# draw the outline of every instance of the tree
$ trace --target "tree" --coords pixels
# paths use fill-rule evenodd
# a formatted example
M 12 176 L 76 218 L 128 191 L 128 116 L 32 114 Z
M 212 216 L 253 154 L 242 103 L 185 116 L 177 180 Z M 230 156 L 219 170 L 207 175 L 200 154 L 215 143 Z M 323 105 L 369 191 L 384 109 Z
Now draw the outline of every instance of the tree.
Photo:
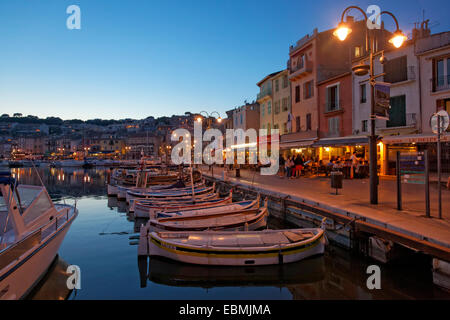
M 0 117 L 3 118 L 9 118 L 9 114 L 4 114 Z
M 14 112 L 13 117 L 22 117 L 23 116 L 22 113 L 15 113 Z

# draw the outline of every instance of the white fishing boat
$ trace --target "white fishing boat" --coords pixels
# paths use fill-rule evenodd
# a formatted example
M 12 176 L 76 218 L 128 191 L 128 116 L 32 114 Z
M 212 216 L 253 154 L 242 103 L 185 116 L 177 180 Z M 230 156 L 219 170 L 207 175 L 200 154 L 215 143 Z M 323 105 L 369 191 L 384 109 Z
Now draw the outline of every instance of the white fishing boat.
M 202 209 L 221 206 L 226 205 L 232 203 L 232 190 L 227 197 L 221 198 L 217 197 L 211 198 L 196 198 L 195 202 L 192 199 L 185 201 L 156 202 L 150 203 L 146 200 L 141 200 L 137 201 L 133 207 L 134 216 L 140 218 L 155 218 L 158 212 L 170 214 L 173 212 L 176 212 L 180 210 L 189 210 Z
M 271 265 L 296 262 L 312 256 L 323 254 L 326 242 L 323 228 L 309 228 L 307 229 L 267 230 L 254 232 L 250 231 L 245 232 L 215 231 L 191 232 L 152 232 L 148 234 L 141 233 L 141 241 L 147 245 L 139 245 L 140 255 L 160 256 L 177 261 L 191 264 L 225 266 Z
M 197 204 L 219 199 L 220 198 L 218 193 L 212 192 L 198 195 L 197 194 L 193 200 L 192 195 L 188 196 L 178 197 L 156 198 L 152 199 L 139 199 L 141 198 L 134 199 L 130 199 L 128 210 L 130 212 L 135 212 L 138 205 L 142 211 L 146 211 L 145 207 L 146 208 L 162 208 L 168 206 Z M 149 217 L 147 213 L 145 217 Z
M 127 191 L 126 201 L 130 204 L 133 199 L 141 199 L 141 200 L 145 199 L 154 200 L 158 199 L 163 200 L 169 200 L 177 198 L 185 198 L 187 199 L 192 198 L 193 194 L 192 193 L 192 189 L 187 188 L 182 190 L 159 190 L 152 192 L 146 192 L 130 191 L 132 190 Z M 205 194 L 210 194 L 214 192 L 215 188 L 215 183 L 209 187 L 203 186 L 194 188 L 194 197 L 196 197 Z
M 149 220 L 146 227 L 151 231 L 191 231 L 214 230 L 222 230 L 239 231 L 256 230 L 264 228 L 267 226 L 267 221 L 268 213 L 267 206 L 256 209 L 239 210 L 227 212 L 215 212 L 207 215 L 182 217 L 176 217 L 153 219 Z
M 134 191 L 142 193 L 162 192 L 169 191 L 171 192 L 176 191 L 187 191 L 191 190 L 192 186 L 186 186 L 183 181 L 179 181 L 174 184 L 170 185 L 160 185 L 143 188 L 137 187 L 117 186 L 117 198 L 120 200 L 129 202 L 130 196 L 129 196 L 127 201 L 127 195 L 128 191 Z M 194 185 L 194 189 L 206 187 L 204 181 L 201 182 Z
M 23 185 L 16 186 L 14 179 L 4 174 L 0 179 L 1 198 L 0 203 L 0 299 L 19 299 L 25 297 L 45 274 L 54 259 L 65 236 L 71 224 L 77 215 L 76 207 L 65 205 L 58 205 L 53 203 L 44 187 Z
M 246 200 L 232 203 L 224 204 L 218 204 L 212 205 L 206 204 L 202 207 L 195 208 L 191 208 L 173 209 L 169 207 L 162 210 L 157 210 L 149 215 L 151 219 L 167 218 L 176 217 L 198 217 L 212 215 L 218 213 L 226 213 L 259 208 L 259 198 L 253 200 Z

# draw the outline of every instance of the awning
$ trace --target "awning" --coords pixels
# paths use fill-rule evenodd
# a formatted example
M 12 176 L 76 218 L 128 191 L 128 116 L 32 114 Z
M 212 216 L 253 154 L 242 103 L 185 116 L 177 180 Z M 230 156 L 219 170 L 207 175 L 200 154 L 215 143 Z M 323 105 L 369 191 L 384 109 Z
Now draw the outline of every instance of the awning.
M 328 147 L 343 146 L 360 145 L 364 145 L 369 143 L 369 140 L 367 136 L 346 136 L 348 137 L 327 138 L 321 139 L 314 143 L 313 147 Z
M 387 136 L 382 138 L 382 141 L 386 144 L 393 144 L 414 143 L 432 143 L 432 142 L 436 143 L 437 141 L 437 135 L 435 134 L 416 134 L 412 135 L 407 135 Z M 450 134 L 446 133 L 448 134 L 445 134 L 441 135 L 441 141 L 444 142 L 450 142 Z
M 282 149 L 298 148 L 311 146 L 313 145 L 315 140 L 306 140 L 302 141 L 296 141 L 286 142 L 280 143 L 279 148 Z

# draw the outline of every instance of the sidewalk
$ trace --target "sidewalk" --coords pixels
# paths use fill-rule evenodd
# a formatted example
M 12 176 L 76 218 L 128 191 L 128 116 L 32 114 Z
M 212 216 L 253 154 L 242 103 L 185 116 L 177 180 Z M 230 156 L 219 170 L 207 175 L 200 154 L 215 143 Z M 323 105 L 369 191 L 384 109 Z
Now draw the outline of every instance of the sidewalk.
M 438 219 L 437 207 L 437 184 L 430 184 L 431 219 L 425 216 L 425 185 L 402 184 L 403 211 L 396 210 L 396 181 L 381 178 L 379 188 L 379 205 L 370 205 L 369 188 L 369 179 L 344 180 L 343 189 L 339 190 L 339 195 L 335 195 L 335 191 L 330 188 L 330 179 L 325 177 L 303 177 L 293 180 L 276 176 L 262 176 L 257 172 L 246 170 L 241 170 L 241 178 L 235 178 L 235 171 L 229 171 L 228 177 L 229 181 L 288 195 L 292 198 L 307 202 L 346 215 L 350 214 L 363 217 L 369 222 L 424 240 L 436 243 L 450 248 L 450 191 L 444 188 L 442 190 L 442 211 L 443 219 Z M 214 167 L 214 178 L 223 179 L 223 168 Z M 203 170 L 204 175 L 211 175 L 206 166 Z

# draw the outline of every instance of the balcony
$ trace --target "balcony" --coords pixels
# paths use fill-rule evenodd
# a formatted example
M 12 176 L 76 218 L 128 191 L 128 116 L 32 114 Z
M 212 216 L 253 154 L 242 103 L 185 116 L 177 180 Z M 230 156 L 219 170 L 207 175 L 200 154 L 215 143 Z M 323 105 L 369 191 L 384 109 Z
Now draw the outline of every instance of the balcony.
M 306 60 L 303 64 L 299 64 L 295 66 L 292 66 L 290 62 L 289 65 L 290 63 L 289 70 L 289 80 L 296 80 L 301 78 L 313 72 L 313 62 L 309 60 Z
M 263 99 L 267 97 L 271 97 L 272 93 L 272 88 L 259 92 L 261 93 L 259 93 L 257 95 L 257 101 L 263 100 Z
M 387 126 L 388 122 L 381 120 L 377 120 L 376 123 L 376 129 L 383 133 L 384 134 L 392 134 L 396 133 L 407 134 L 411 133 L 411 134 L 416 132 L 417 128 L 418 121 L 416 113 L 405 113 L 404 123 L 398 124 L 396 124 L 392 126 Z
M 430 79 L 431 85 L 431 92 L 437 92 L 441 91 L 450 90 L 450 75 L 446 75 L 448 76 L 441 76 Z
M 397 70 L 394 72 L 387 73 L 384 77 L 384 81 L 390 83 L 391 85 L 402 84 L 403 82 L 416 80 L 416 75 L 415 66 L 407 66 L 406 69 L 404 68 Z
M 330 113 L 343 110 L 342 109 L 343 100 L 331 100 L 324 103 L 324 107 L 325 113 Z

